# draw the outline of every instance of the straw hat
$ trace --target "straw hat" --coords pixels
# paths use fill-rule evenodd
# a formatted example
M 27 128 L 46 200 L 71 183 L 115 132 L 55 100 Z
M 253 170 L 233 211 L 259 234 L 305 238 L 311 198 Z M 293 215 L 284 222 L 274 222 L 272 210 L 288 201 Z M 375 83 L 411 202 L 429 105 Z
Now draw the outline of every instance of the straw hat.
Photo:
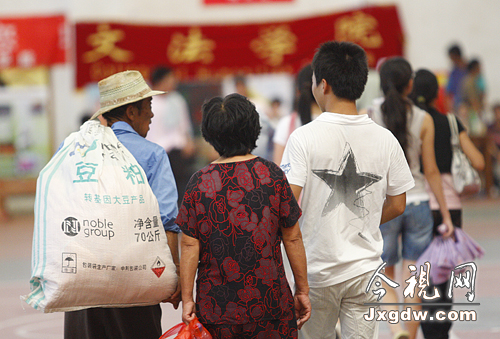
M 148 86 L 140 72 L 136 71 L 124 71 L 110 76 L 98 82 L 100 97 L 100 104 L 101 108 L 90 118 L 94 119 L 103 114 L 115 108 L 131 103 L 156 95 L 167 93 L 162 91 L 154 91 Z

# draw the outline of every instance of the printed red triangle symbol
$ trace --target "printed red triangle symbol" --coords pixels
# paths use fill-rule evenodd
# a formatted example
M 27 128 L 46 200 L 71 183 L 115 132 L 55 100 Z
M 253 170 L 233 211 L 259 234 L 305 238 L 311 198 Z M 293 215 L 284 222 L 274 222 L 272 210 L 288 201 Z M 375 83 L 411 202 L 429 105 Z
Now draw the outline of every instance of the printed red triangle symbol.
M 164 271 L 165 269 L 165 267 L 160 267 L 156 268 L 152 268 L 152 271 L 156 274 L 159 279 L 160 277 Z

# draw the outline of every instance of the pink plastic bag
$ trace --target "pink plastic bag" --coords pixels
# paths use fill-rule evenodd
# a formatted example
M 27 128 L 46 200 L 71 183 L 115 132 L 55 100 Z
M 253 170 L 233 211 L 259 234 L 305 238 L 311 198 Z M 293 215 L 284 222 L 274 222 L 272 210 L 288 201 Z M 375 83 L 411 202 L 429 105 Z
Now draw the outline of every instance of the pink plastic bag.
M 212 337 L 208 331 L 203 326 L 199 321 L 198 318 L 196 318 L 190 322 L 188 326 L 183 323 L 178 324 L 173 327 L 165 332 L 159 339 L 165 339 L 177 334 L 176 339 L 212 339 Z
M 451 272 L 458 265 L 480 258 L 484 255 L 484 251 L 479 244 L 472 239 L 466 232 L 459 228 L 455 228 L 455 239 L 451 238 L 444 238 L 441 236 L 436 236 L 427 248 L 417 260 L 416 266 L 419 267 L 428 261 L 431 265 L 430 277 L 435 285 L 446 282 L 450 277 Z

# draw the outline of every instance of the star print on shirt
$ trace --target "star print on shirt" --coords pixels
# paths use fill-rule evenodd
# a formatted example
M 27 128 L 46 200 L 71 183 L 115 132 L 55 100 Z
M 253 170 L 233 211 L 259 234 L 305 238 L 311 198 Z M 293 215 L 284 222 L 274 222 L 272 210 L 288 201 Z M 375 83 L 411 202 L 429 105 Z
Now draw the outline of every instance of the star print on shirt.
M 338 170 L 312 170 L 313 173 L 327 184 L 332 190 L 329 196 L 322 212 L 322 217 L 335 209 L 341 204 L 343 204 L 358 217 L 362 218 L 369 213 L 364 207 L 363 197 L 371 193 L 367 188 L 373 184 L 381 180 L 381 176 L 372 173 L 362 172 L 358 172 L 358 168 L 354 154 L 349 144 L 347 142 L 343 156 Z

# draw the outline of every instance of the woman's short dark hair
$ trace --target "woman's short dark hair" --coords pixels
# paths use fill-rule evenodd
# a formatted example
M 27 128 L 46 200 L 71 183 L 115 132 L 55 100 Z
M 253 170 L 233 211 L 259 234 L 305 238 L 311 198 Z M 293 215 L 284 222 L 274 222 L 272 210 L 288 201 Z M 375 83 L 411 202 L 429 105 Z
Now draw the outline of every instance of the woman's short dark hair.
M 344 42 L 330 41 L 321 45 L 315 55 L 312 62 L 312 67 L 318 85 L 323 78 L 331 87 L 333 92 L 336 97 L 353 101 L 360 98 L 364 90 L 368 76 L 368 67 L 366 53 L 360 46 L 350 42 Z
M 219 97 L 215 97 L 204 103 L 202 107 L 202 120 L 201 129 L 204 139 L 213 146 L 220 156 L 230 157 L 238 155 L 244 155 L 250 153 L 256 146 L 256 141 L 260 133 L 261 128 L 259 120 L 259 115 L 254 105 L 245 97 L 239 94 L 234 93 L 223 98 Z

